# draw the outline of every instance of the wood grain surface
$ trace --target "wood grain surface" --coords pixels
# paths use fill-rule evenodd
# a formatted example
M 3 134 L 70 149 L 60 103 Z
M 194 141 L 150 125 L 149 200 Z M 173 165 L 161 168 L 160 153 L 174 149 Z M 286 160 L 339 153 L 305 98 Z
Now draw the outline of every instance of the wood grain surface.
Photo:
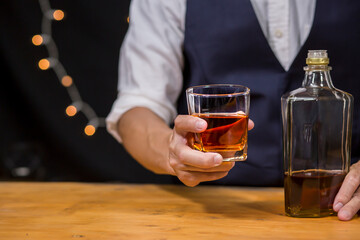
M 171 185 L 92 184 L 70 183 L 19 183 L 1 182 L 0 187 L 0 239 L 39 239 L 43 240 L 62 239 L 84 240 L 117 239 L 156 239 L 160 240 L 171 239 L 327 239 L 360 239 L 360 218 L 356 217 L 348 222 L 342 222 L 333 217 L 310 219 L 292 218 L 284 215 L 283 188 L 250 188 L 232 187 L 200 186 L 193 188 Z

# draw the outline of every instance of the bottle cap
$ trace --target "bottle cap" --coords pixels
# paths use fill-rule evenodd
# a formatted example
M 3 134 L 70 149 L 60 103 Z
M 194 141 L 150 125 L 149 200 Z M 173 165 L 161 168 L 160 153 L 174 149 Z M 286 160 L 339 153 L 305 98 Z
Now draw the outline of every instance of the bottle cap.
M 309 50 L 308 53 L 308 55 L 306 59 L 306 64 L 311 65 L 328 65 L 329 63 L 329 59 L 328 57 L 327 50 Z

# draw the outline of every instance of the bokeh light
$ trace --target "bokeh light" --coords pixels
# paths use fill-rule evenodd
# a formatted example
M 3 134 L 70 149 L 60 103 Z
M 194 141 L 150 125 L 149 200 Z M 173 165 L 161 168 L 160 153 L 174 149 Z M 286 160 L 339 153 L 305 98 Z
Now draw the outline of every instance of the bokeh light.
M 53 13 L 53 18 L 58 21 L 61 21 L 64 17 L 64 12 L 61 10 L 55 10 Z
M 94 134 L 96 130 L 94 126 L 89 124 L 89 125 L 86 126 L 84 130 L 84 131 L 87 136 L 91 136 L 94 135 Z
M 64 87 L 68 87 L 72 85 L 73 83 L 73 81 L 71 77 L 67 75 L 63 77 L 62 76 L 61 82 Z
M 46 70 L 50 67 L 50 63 L 48 59 L 41 59 L 38 63 L 39 68 L 42 70 Z
M 32 43 L 37 46 L 41 45 L 43 42 L 43 37 L 40 35 L 34 35 L 32 38 Z
M 130 21 L 130 17 L 128 15 L 127 19 L 127 23 L 131 22 Z
M 62 85 L 66 87 L 72 101 L 72 104 L 66 107 L 65 112 L 67 116 L 72 117 L 76 115 L 79 111 L 89 112 L 93 111 L 92 107 L 82 101 L 79 93 L 71 76 L 67 75 L 66 71 L 59 60 L 57 52 L 56 53 L 57 47 L 55 42 L 52 38 L 52 32 L 51 21 L 53 20 L 60 21 L 64 19 L 65 15 L 64 11 L 57 9 L 51 9 L 50 6 L 49 0 L 45 0 L 50 8 L 42 9 L 43 17 L 41 28 L 44 32 L 40 34 L 33 35 L 31 40 L 33 45 L 37 46 L 50 44 L 46 49 L 48 50 L 49 56 L 40 60 L 37 62 L 38 66 L 41 70 L 46 70 L 52 68 L 55 72 Z M 91 120 L 84 129 L 84 133 L 88 136 L 94 135 L 98 127 L 104 127 L 104 120 L 99 118 L 96 114 L 95 116 L 92 116 Z M 128 22 L 131 20 L 127 17 L 126 21 Z
M 75 115 L 77 112 L 77 108 L 75 106 L 71 105 L 67 107 L 66 110 L 66 114 L 71 117 Z

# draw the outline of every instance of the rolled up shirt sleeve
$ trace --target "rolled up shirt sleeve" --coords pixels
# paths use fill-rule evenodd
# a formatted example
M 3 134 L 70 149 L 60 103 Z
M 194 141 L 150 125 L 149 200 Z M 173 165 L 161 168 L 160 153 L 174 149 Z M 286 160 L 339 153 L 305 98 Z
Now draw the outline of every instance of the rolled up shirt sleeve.
M 184 28 L 186 0 L 133 0 L 130 9 L 130 23 L 129 28 L 120 51 L 119 71 L 118 92 L 118 96 L 106 120 L 107 126 L 107 130 L 120 142 L 122 142 L 117 130 L 117 124 L 121 116 L 130 109 L 137 107 L 146 107 L 155 113 L 167 123 L 170 124 L 177 114 L 176 107 L 176 102 L 181 92 L 183 78 L 182 74 L 183 64 L 183 57 L 182 53 L 184 37 Z

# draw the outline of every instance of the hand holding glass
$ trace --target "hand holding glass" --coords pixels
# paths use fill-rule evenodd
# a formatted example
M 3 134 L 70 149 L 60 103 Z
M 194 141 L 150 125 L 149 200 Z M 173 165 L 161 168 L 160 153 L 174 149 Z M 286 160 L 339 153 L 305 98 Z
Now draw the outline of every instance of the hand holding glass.
M 204 119 L 208 125 L 206 131 L 199 133 L 194 133 L 189 142 L 192 148 L 204 152 L 216 152 L 223 156 L 224 161 L 244 161 L 247 157 L 247 143 L 248 121 L 250 98 L 250 89 L 241 85 L 225 84 L 215 84 L 213 85 L 206 85 L 191 87 L 186 90 L 188 109 L 190 115 Z

